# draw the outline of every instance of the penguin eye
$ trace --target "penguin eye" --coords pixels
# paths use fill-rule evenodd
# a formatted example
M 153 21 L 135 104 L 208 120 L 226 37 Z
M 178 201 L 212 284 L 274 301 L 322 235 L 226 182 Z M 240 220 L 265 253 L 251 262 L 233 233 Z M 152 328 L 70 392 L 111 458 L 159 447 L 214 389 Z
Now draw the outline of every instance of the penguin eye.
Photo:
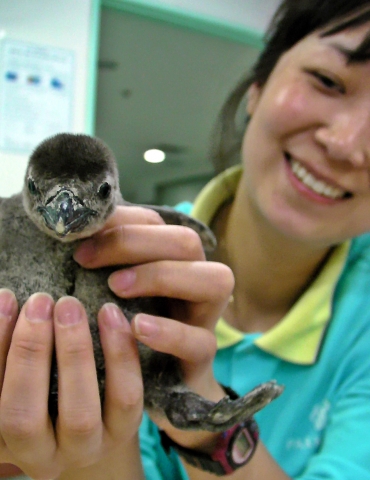
M 99 187 L 98 194 L 102 199 L 105 199 L 109 197 L 111 190 L 111 186 L 106 182 L 105 182 Z
M 37 188 L 35 183 L 30 177 L 28 180 L 28 188 L 29 192 L 33 195 L 35 195 L 39 193 L 38 188 Z

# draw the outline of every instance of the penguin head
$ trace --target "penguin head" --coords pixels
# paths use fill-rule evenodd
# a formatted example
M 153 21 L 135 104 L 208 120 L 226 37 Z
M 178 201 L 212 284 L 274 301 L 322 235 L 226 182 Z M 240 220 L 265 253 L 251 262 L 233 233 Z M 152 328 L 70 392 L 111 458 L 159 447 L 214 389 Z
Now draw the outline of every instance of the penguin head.
M 22 192 L 23 196 L 23 203 L 25 210 L 36 226 L 49 235 L 65 243 L 90 236 L 99 230 L 104 224 L 121 198 L 116 162 L 113 154 L 106 144 L 99 139 L 86 135 L 79 134 L 61 133 L 44 140 L 34 151 L 31 156 L 27 168 Z

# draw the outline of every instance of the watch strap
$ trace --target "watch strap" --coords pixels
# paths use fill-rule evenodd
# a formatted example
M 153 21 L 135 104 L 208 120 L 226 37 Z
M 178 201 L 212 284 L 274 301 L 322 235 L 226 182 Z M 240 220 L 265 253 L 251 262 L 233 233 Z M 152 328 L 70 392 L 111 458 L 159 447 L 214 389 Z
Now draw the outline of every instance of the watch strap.
M 207 454 L 180 446 L 169 438 L 164 431 L 160 430 L 161 441 L 162 445 L 166 452 L 168 453 L 171 448 L 183 458 L 186 462 L 195 467 L 204 471 L 212 472 L 218 476 L 225 475 L 222 465 L 215 461 Z

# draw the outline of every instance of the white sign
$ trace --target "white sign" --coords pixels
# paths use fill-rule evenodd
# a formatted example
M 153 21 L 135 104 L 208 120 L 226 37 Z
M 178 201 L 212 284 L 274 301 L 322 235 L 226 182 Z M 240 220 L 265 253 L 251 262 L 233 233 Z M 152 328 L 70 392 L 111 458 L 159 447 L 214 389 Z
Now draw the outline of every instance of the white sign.
M 5 38 L 1 43 L 0 80 L 0 149 L 9 152 L 22 152 L 29 153 L 44 139 L 56 133 L 71 131 L 73 123 L 73 92 L 74 70 L 74 51 L 38 45 Z

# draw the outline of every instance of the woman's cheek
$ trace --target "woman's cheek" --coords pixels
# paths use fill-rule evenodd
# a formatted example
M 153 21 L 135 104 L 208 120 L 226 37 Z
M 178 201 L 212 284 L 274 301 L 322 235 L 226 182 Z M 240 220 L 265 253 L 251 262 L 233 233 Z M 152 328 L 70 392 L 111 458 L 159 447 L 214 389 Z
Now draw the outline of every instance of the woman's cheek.
M 306 89 L 298 82 L 291 83 L 276 90 L 271 91 L 265 103 L 266 107 L 265 111 L 266 127 L 273 131 L 285 135 L 305 127 L 309 128 L 314 120 L 314 114 L 313 101 L 308 99 Z

